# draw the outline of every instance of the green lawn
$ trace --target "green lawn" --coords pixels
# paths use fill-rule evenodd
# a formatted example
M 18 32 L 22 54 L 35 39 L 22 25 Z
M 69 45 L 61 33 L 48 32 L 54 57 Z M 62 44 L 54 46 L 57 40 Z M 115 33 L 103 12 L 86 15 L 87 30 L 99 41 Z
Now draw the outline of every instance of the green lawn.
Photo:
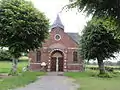
M 45 72 L 23 72 L 25 73 L 21 72 L 23 67 L 27 65 L 28 64 L 27 60 L 25 63 L 25 61 L 23 62 L 19 62 L 18 65 L 18 71 L 22 73 L 18 73 L 20 74 L 17 76 L 10 76 L 6 78 L 0 78 L 0 90 L 11 90 L 11 88 L 22 87 L 20 86 L 25 86 L 25 85 L 35 81 L 37 78 L 37 76 L 40 76 L 45 74 Z M 12 62 L 8 62 L 0 61 L 0 73 L 8 73 L 10 70 L 12 66 Z
M 28 84 L 35 81 L 37 78 L 37 76 L 45 75 L 45 72 L 26 72 L 22 74 L 22 75 L 10 77 L 2 79 L 0 79 L 0 90 L 11 90 L 13 88 L 24 86 L 27 84 Z
M 87 71 L 85 72 L 69 72 L 65 73 L 65 75 L 73 78 L 77 80 L 76 81 L 79 85 L 80 83 L 80 88 L 77 90 L 120 90 L 120 73 L 116 76 L 118 77 L 109 78 L 105 78 L 93 77 L 91 76 L 95 73 L 93 72 Z
M 0 61 L 0 73 L 8 73 L 10 70 L 12 66 L 12 62 L 5 61 L 7 62 L 3 61 Z M 27 60 L 25 63 L 25 61 L 23 62 L 19 62 L 18 65 L 18 71 L 21 71 L 23 67 L 27 65 L 28 64 Z

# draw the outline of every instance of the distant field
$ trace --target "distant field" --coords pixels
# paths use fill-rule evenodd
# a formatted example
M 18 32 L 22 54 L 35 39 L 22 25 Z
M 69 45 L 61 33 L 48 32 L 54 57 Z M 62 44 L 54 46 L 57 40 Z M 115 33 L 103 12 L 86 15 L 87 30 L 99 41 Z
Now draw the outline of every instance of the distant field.
M 8 73 L 10 70 L 12 66 L 12 62 L 4 61 L 0 61 L 0 73 Z M 27 65 L 28 64 L 27 60 L 26 62 L 19 62 L 18 65 L 18 70 L 21 71 L 23 67 Z
M 98 65 L 85 65 L 86 67 L 98 67 Z M 120 66 L 107 66 L 107 67 L 119 68 Z M 106 66 L 106 65 L 105 65 Z

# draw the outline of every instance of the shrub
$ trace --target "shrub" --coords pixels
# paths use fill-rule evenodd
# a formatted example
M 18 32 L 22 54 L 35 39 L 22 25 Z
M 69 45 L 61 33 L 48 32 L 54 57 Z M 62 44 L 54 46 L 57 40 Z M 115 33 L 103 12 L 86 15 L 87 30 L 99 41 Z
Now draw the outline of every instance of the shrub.
M 21 63 L 21 61 L 28 61 L 30 59 L 26 56 L 22 56 L 18 59 Z
M 105 67 L 105 70 L 109 72 L 113 72 L 114 70 L 114 68 L 112 67 Z
M 98 74 L 98 77 L 105 78 L 112 78 L 112 75 L 110 73 L 106 73 L 104 74 Z

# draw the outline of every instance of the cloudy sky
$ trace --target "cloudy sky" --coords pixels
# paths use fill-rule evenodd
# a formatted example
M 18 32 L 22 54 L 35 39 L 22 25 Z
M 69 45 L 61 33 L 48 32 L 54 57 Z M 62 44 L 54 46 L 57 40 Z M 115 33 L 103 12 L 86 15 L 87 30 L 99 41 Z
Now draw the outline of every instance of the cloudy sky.
M 87 20 L 90 20 L 86 17 L 84 17 L 86 16 L 82 14 L 84 13 L 77 13 L 77 10 L 76 9 L 70 10 L 66 12 L 66 10 L 63 10 L 60 14 L 59 12 L 61 11 L 61 8 L 69 3 L 69 0 L 31 0 L 36 8 L 41 11 L 45 13 L 45 14 L 49 19 L 51 24 L 53 23 L 56 18 L 57 14 L 59 13 L 62 23 L 64 24 L 65 28 L 65 32 L 77 32 L 81 33 L 79 32 L 84 28 L 84 24 L 85 25 Z

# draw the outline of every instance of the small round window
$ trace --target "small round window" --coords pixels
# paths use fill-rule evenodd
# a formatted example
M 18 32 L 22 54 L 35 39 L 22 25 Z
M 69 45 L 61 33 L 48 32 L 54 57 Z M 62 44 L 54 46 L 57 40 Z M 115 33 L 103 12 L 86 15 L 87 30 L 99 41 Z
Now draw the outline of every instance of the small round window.
M 57 41 L 61 39 L 61 36 L 58 34 L 55 35 L 55 40 L 57 40 Z

